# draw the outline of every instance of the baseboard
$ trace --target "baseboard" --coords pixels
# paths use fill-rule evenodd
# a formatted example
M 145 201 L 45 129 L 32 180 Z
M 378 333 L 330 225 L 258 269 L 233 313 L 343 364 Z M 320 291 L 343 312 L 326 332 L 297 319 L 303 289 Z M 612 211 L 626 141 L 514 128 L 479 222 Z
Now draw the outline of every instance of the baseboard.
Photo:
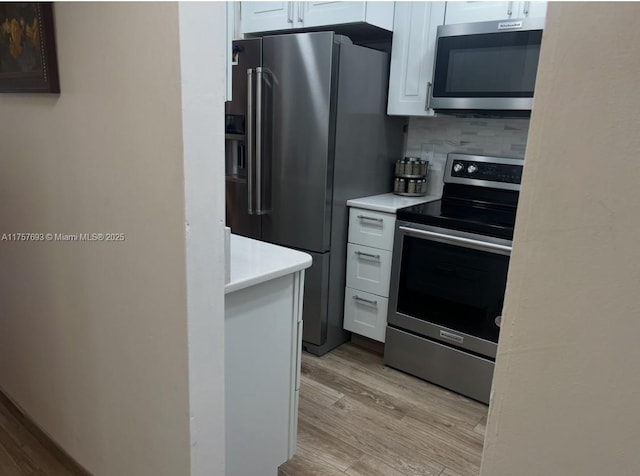
M 351 341 L 352 344 L 382 356 L 384 353 L 384 343 L 375 340 L 353 333 L 352 332 Z
M 57 460 L 75 476 L 91 476 L 91 474 L 71 457 L 67 452 L 58 445 L 26 414 L 22 408 L 13 401 L 7 395 L 0 391 L 0 403 L 5 406 L 11 415 L 22 424 L 36 440 Z

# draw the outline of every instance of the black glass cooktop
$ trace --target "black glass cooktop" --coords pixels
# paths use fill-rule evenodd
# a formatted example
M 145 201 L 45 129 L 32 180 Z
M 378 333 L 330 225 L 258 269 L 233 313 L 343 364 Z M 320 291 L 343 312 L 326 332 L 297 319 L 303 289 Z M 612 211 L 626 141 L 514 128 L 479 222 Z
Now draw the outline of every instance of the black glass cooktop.
M 499 204 L 448 198 L 443 199 L 398 210 L 397 215 L 399 220 L 451 229 L 512 240 L 516 214 L 516 206 L 509 204 Z

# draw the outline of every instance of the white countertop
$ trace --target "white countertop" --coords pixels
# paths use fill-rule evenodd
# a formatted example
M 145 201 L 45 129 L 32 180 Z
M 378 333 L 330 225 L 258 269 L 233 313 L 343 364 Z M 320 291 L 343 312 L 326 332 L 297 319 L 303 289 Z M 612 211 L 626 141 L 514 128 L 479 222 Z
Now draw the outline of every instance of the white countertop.
M 230 282 L 225 285 L 225 295 L 248 287 L 308 268 L 312 263 L 312 258 L 308 254 L 287 248 L 232 234 L 230 242 Z
M 383 194 L 348 200 L 346 205 L 348 206 L 389 213 L 395 213 L 398 209 L 423 203 L 434 201 L 442 198 L 437 195 L 427 195 L 420 197 L 410 197 L 402 196 L 391 193 Z

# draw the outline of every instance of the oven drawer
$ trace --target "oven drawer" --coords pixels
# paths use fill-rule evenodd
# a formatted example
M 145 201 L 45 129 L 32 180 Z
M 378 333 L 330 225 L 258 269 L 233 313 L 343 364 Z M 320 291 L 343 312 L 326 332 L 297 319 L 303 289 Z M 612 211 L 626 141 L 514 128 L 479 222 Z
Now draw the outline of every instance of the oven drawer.
M 489 403 L 494 368 L 494 362 L 438 343 L 422 337 L 387 326 L 384 359 L 385 364 L 482 402 Z
M 392 252 L 388 251 L 355 244 L 349 243 L 347 249 L 348 254 L 347 259 L 347 287 L 353 288 L 388 298 L 389 293 L 390 273 Z
M 347 287 L 345 290 L 344 325 L 345 329 L 375 340 L 381 342 L 385 342 L 385 334 L 387 317 L 388 299 L 358 290 Z
M 391 251 L 393 246 L 394 230 L 396 217 L 392 214 L 367 210 L 356 208 L 350 208 L 348 242 L 363 245 Z

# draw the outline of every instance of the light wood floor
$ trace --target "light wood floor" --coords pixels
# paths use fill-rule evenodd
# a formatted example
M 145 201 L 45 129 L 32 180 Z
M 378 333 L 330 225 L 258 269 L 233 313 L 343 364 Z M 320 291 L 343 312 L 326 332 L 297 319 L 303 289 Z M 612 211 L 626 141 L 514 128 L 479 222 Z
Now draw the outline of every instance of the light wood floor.
M 21 476 L 25 475 L 36 476 L 71 476 L 88 475 L 81 468 L 77 467 L 73 461 L 65 454 L 60 451 L 41 431 L 34 427 L 4 395 L 0 394 L 0 476 Z
M 381 356 L 350 344 L 346 344 L 321 358 L 303 353 L 299 419 L 298 449 L 295 457 L 280 467 L 280 476 L 402 476 L 478 476 L 487 410 L 486 406 L 384 366 Z M 0 476 L 62 476 L 87 474 L 77 467 L 22 416 L 18 410 L 0 394 Z
M 349 343 L 319 358 L 303 352 L 299 415 L 298 446 L 296 456 L 279 468 L 279 476 L 401 476 L 478 476 L 488 407 L 484 405 L 384 366 L 380 356 Z

